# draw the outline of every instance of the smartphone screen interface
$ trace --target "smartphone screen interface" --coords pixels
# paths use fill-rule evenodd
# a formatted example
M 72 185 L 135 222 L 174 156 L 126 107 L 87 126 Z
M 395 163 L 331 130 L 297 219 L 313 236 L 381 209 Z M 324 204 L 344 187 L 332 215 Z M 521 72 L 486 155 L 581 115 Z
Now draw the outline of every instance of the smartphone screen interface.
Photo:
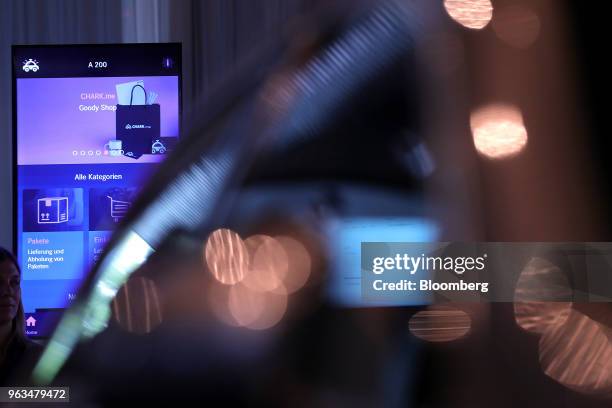
M 13 115 L 15 239 L 16 251 L 22 272 L 21 283 L 27 335 L 36 338 L 47 337 L 62 311 L 71 303 L 86 273 L 99 258 L 110 236 L 130 208 L 141 186 L 175 146 L 180 136 L 181 92 L 181 44 L 121 44 L 109 45 L 12 46 L 13 77 Z

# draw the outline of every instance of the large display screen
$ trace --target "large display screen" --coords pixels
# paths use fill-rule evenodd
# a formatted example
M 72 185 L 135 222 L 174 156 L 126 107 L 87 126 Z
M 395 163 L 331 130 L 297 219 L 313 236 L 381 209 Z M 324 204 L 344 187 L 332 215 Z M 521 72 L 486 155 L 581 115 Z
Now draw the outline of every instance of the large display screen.
M 180 136 L 181 90 L 181 44 L 122 44 L 115 45 L 14 46 L 12 55 L 13 71 L 13 89 L 15 181 L 16 249 L 22 272 L 22 296 L 26 318 L 26 333 L 32 337 L 47 337 L 63 309 L 70 304 L 85 274 L 98 259 L 110 235 L 125 215 L 146 179 L 173 148 Z

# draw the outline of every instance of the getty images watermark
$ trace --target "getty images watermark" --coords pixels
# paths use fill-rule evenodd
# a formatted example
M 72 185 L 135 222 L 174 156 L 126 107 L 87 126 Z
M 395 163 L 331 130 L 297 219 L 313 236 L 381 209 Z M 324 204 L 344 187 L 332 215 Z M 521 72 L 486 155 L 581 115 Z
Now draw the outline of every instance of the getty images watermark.
M 456 300 L 463 297 L 467 300 L 474 296 L 482 296 L 490 291 L 490 282 L 480 276 L 487 270 L 488 254 L 476 248 L 457 248 L 454 252 L 449 245 L 444 243 L 397 243 L 363 242 L 361 246 L 361 286 L 363 299 L 373 301 L 397 301 L 408 304 L 423 304 L 430 303 L 441 297 Z
M 447 272 L 452 272 L 459 276 L 463 275 L 467 271 L 481 271 L 485 269 L 485 262 L 487 254 L 477 257 L 426 256 L 425 254 L 414 256 L 407 253 L 396 253 L 395 256 L 382 257 L 382 256 L 374 257 L 372 261 L 372 274 L 379 275 L 391 271 L 399 271 L 412 276 L 420 272 L 424 275 L 430 275 L 430 272 L 442 271 Z M 478 291 L 484 293 L 488 292 L 489 282 L 467 282 L 461 279 L 457 282 L 437 282 L 432 279 L 402 279 L 390 282 L 381 278 L 374 280 L 372 286 L 375 291 L 395 290 L 452 291 Z
M 405 304 L 425 304 L 448 301 L 468 302 L 475 301 L 511 302 L 516 301 L 555 301 L 612 302 L 612 242 L 485 242 L 467 243 L 459 242 L 413 243 L 361 242 L 361 293 L 364 301 Z

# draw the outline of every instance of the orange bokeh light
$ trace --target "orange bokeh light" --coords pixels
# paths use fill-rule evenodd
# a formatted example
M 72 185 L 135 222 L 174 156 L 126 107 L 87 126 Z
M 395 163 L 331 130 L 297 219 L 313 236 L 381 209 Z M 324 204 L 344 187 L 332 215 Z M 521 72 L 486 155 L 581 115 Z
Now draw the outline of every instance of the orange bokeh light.
M 470 122 L 475 148 L 482 155 L 488 158 L 495 159 L 499 159 L 508 158 L 516 155 L 525 149 L 528 139 L 527 131 L 523 123 L 523 118 L 520 110 L 514 106 L 499 104 L 492 104 L 476 110 L 471 115 Z
M 279 236 L 275 238 L 283 248 L 288 258 L 288 272 L 282 281 L 287 293 L 294 293 L 303 287 L 307 282 L 311 274 L 312 264 L 311 256 L 302 243 L 297 240 L 287 236 Z
M 493 7 L 490 0 L 444 0 L 444 7 L 451 18 L 463 26 L 470 29 L 482 29 L 491 21 L 493 13 Z
M 249 250 L 251 256 L 250 267 L 243 282 L 246 286 L 253 290 L 260 291 L 272 291 L 281 286 L 288 272 L 288 257 L 282 245 L 275 239 L 269 236 L 263 235 L 253 235 L 245 240 L 245 244 Z
M 412 316 L 409 322 L 409 329 L 412 334 L 422 340 L 430 342 L 447 342 L 455 340 L 465 336 L 469 331 L 471 327 L 471 320 L 469 315 L 464 311 L 454 308 L 446 306 L 429 306 L 427 310 L 421 311 Z
M 233 286 L 229 289 L 228 303 L 228 307 L 232 317 L 237 324 L 253 330 L 264 330 L 273 327 L 281 321 L 286 312 L 288 297 L 286 293 L 281 293 L 277 287 L 276 293 L 268 292 L 262 292 L 253 290 L 241 283 Z
M 249 268 L 249 256 L 247 248 L 240 236 L 235 232 L 228 229 L 218 229 L 210 234 L 205 245 L 205 250 L 204 252 L 206 264 L 216 280 L 227 285 L 233 285 L 243 280 Z

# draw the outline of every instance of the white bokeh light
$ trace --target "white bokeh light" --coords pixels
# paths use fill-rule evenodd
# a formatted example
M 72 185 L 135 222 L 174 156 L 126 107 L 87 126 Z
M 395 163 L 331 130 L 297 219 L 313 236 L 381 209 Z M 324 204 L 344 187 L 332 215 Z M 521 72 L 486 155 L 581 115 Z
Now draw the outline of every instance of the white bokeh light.
M 491 21 L 493 14 L 493 7 L 490 0 L 444 0 L 444 7 L 451 18 L 463 26 L 470 29 L 483 29 Z
M 483 156 L 493 159 L 499 159 L 508 158 L 516 155 L 525 149 L 528 139 L 527 131 L 524 125 L 522 115 L 520 110 L 514 106 L 501 104 L 492 104 L 476 110 L 471 114 L 470 122 L 473 139 L 476 150 Z

